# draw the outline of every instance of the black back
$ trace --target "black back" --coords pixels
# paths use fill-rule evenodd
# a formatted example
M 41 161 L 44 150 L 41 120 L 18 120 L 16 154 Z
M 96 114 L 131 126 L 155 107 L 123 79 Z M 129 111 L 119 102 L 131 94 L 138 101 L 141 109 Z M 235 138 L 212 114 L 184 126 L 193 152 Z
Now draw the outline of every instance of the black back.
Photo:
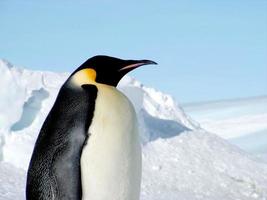
M 60 90 L 56 100 L 42 127 L 36 142 L 30 164 L 27 176 L 26 196 L 27 200 L 80 200 L 82 196 L 81 177 L 80 160 L 82 149 L 86 142 L 88 137 L 88 128 L 91 123 L 95 106 L 95 102 L 97 95 L 97 88 L 93 85 L 83 85 L 82 88 L 75 88 L 66 82 Z

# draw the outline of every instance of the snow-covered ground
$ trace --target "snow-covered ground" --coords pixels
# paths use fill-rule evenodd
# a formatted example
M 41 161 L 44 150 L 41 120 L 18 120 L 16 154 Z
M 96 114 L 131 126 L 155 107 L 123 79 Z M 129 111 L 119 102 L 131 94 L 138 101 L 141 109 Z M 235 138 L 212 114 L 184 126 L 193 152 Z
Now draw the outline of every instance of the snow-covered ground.
M 183 105 L 183 107 L 188 114 L 193 118 L 200 123 L 202 128 L 216 134 L 225 139 L 238 146 L 244 150 L 254 154 L 265 156 L 267 159 L 267 96 L 262 96 L 258 97 L 255 97 L 243 99 L 229 100 L 209 102 L 189 104 Z
M 261 160 L 248 154 L 221 138 L 200 128 L 199 124 L 189 118 L 180 106 L 176 104 L 172 97 L 151 88 L 147 88 L 137 81 L 129 77 L 125 77 L 120 84 L 120 90 L 130 98 L 134 105 L 138 116 L 143 147 L 143 172 L 141 200 L 191 200 L 202 199 L 208 200 L 227 199 L 232 200 L 267 199 L 267 164 Z M 35 140 L 39 130 L 56 97 L 59 88 L 67 77 L 68 73 L 56 74 L 58 73 L 31 71 L 14 67 L 9 63 L 0 59 L 1 86 L 0 98 L 0 200 L 24 200 L 25 177 L 28 164 Z

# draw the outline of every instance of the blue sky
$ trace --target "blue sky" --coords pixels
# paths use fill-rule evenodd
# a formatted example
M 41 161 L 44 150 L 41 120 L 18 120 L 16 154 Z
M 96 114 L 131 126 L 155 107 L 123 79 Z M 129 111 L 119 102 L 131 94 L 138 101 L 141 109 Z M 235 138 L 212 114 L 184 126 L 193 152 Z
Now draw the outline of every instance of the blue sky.
M 234 0 L 216 1 L 212 0 L 192 1 L 169 1 L 155 0 L 139 1 L 105 0 L 101 1 L 61 0 L 53 1 L 49 0 L 43 1 L 30 0 L 24 1 L 0 0 L 0 57 L 8 60 L 14 64 L 32 69 L 59 71 L 72 71 L 88 58 L 97 54 L 104 54 L 128 59 L 152 59 L 160 64 L 156 66 L 145 66 L 129 74 L 149 86 L 154 87 L 172 95 L 180 102 L 192 102 L 263 95 L 267 93 L 267 0 Z

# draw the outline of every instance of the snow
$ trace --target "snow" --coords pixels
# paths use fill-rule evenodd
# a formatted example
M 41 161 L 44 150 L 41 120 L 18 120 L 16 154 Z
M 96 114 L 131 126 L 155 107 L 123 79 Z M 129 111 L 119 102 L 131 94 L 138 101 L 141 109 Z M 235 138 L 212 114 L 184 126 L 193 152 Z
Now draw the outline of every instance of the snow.
M 19 169 L 9 163 L 1 162 L 0 165 L 0 199 L 3 200 L 8 200 L 25 199 L 24 191 L 25 185 L 26 180 L 25 171 L 21 169 Z
M 137 112 L 143 149 L 143 170 L 141 200 L 172 200 L 181 199 L 192 200 L 203 199 L 207 200 L 222 199 L 243 199 L 267 199 L 267 163 L 246 153 L 218 136 L 207 132 L 196 122 L 191 119 L 175 101 L 172 97 L 154 89 L 146 87 L 130 77 L 126 76 L 120 83 L 119 89 L 131 99 Z M 15 67 L 6 61 L 0 59 L 0 72 L 4 75 L 0 82 L 4 90 L 0 90 L 0 193 L 0 199 L 11 199 L 18 200 L 25 199 L 24 194 L 25 187 L 26 173 L 33 146 L 40 128 L 55 99 L 60 86 L 68 78 L 69 73 L 60 73 L 33 71 Z M 253 127 L 253 131 L 257 132 L 260 125 Z
M 184 105 L 185 110 L 196 120 L 200 123 L 202 128 L 209 131 L 214 133 L 227 140 L 233 144 L 237 145 L 244 150 L 257 155 L 264 155 L 264 153 L 267 158 L 267 96 L 262 96 L 258 97 L 254 97 L 243 99 L 239 99 L 210 102 L 198 103 Z
M 186 200 L 191 199 L 241 199 L 267 199 L 267 173 L 266 164 L 262 164 L 248 156 L 243 152 L 214 135 L 209 134 L 204 131 L 183 132 L 179 137 L 170 138 L 166 140 L 161 139 L 147 145 L 144 149 L 143 161 L 144 161 L 143 185 L 142 189 L 147 192 L 142 193 L 142 199 L 150 200 L 155 199 L 182 199 Z

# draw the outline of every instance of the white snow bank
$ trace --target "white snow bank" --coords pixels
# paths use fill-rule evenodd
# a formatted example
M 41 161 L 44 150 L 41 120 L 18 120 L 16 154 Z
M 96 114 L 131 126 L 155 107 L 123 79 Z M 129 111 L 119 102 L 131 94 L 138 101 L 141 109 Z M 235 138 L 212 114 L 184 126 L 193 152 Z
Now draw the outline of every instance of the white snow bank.
M 179 199 L 190 200 L 201 199 L 205 200 L 224 199 L 232 200 L 237 199 L 260 199 L 267 200 L 267 164 L 249 156 L 220 138 L 199 129 L 198 124 L 192 121 L 175 102 L 171 97 L 153 89 L 145 87 L 130 77 L 125 77 L 120 84 L 120 89 L 131 99 L 138 114 L 141 135 L 143 142 L 143 174 L 141 200 L 175 200 Z M 0 135 L 2 139 L 0 150 L 3 154 L 2 162 L 0 162 L 0 200 L 12 199 L 17 200 L 24 199 L 25 182 L 26 172 L 32 149 L 40 128 L 55 99 L 60 86 L 66 79 L 69 74 L 59 74 L 48 72 L 38 72 L 15 68 L 11 64 L 1 61 L 0 72 L 7 74 L 7 78 L 0 80 L 0 84 L 9 89 L 1 93 L 0 118 L 2 122 Z
M 21 169 L 19 169 L 8 163 L 2 162 L 0 162 L 0 200 L 24 200 L 25 198 L 25 184 L 26 180 L 25 171 Z
M 259 199 L 267 199 L 267 164 L 259 162 L 217 136 L 201 131 L 195 131 L 193 132 L 186 132 L 178 136 L 166 140 L 160 139 L 152 143 L 147 144 L 143 149 L 143 160 L 144 164 L 143 172 L 142 199 L 145 200 L 178 200 L 191 200 L 196 199 L 211 200 L 222 199 L 233 200 L 240 199 L 244 200 Z
M 143 171 L 141 195 L 141 200 L 200 200 L 210 200 L 221 199 L 234 200 L 238 199 L 243 200 L 250 200 L 254 199 L 267 200 L 267 164 L 250 157 L 218 137 L 203 131 L 190 131 L 168 139 L 160 139 L 150 142 L 143 146 Z M 9 165 L 0 163 L 0 200 L 5 199 L 20 200 L 24 199 L 25 177 L 26 171 L 15 168 Z
M 3 160 L 23 169 L 27 169 L 32 149 L 41 126 L 45 118 L 53 104 L 59 89 L 69 75 L 68 73 L 58 73 L 34 71 L 14 67 L 9 63 L 5 61 L 0 65 L 0 69 L 9 74 L 9 79 L 0 80 L 0 85 L 9 85 L 8 90 L 0 97 L 4 107 L 13 107 L 13 102 L 19 102 L 14 109 L 15 111 L 10 113 L 6 110 L 0 110 L 1 116 L 6 121 L 4 131 L 0 132 L 4 144 L 2 148 Z M 141 125 L 140 130 L 143 143 L 162 137 L 162 138 L 174 136 L 186 130 L 197 129 L 199 125 L 189 119 L 185 114 L 181 108 L 176 105 L 175 101 L 171 97 L 153 89 L 142 86 L 138 81 L 126 76 L 120 83 L 119 88 L 130 98 L 134 105 Z M 15 80 L 17 85 L 9 84 Z M 20 94 L 20 91 L 24 91 L 23 95 Z M 15 90 L 17 92 L 7 92 Z
M 201 124 L 201 127 L 222 137 L 226 139 L 233 144 L 238 146 L 248 152 L 265 157 L 267 157 L 267 96 L 261 96 L 259 97 L 254 97 L 242 99 L 225 100 L 212 102 L 188 104 L 184 106 L 185 110 L 196 120 Z
M 13 69 L 12 65 L 7 62 L 8 61 L 0 60 L 0 71 L 1 77 L 0 82 L 1 86 L 0 95 L 0 135 L 4 134 L 8 129 L 10 124 L 14 123 L 19 117 L 22 112 L 23 99 L 24 99 L 26 95 L 24 87 L 19 84 L 19 80 L 15 77 L 13 73 Z M 13 98 L 16 97 L 16 99 Z
M 266 130 L 267 135 L 267 96 L 262 96 L 260 97 L 255 97 L 243 99 L 224 100 L 220 101 L 198 103 L 188 104 L 184 105 L 185 110 L 196 120 L 199 122 L 204 129 L 217 134 L 222 137 L 226 139 L 235 138 L 249 134 L 255 132 Z

